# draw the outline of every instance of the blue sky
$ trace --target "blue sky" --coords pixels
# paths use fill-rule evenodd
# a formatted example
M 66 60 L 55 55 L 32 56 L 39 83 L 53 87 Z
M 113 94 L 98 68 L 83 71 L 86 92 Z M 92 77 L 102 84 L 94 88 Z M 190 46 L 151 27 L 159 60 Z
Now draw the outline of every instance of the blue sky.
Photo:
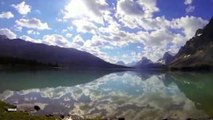
M 10 38 L 21 38 L 27 41 L 52 45 L 56 45 L 62 47 L 70 47 L 89 52 L 107 61 L 114 63 L 118 61 L 123 61 L 127 63 L 140 60 L 143 56 L 155 61 L 158 59 L 167 51 L 174 53 L 178 51 L 180 47 L 184 45 L 186 41 L 192 37 L 197 29 L 201 28 L 207 24 L 209 19 L 213 16 L 213 0 L 59 0 L 0 0 L 0 34 L 6 35 Z

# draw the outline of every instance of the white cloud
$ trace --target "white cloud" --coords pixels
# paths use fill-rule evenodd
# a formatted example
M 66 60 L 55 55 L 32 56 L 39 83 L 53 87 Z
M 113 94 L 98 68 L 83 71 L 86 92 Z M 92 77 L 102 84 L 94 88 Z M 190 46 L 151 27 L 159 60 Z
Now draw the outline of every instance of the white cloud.
M 71 47 L 78 49 L 81 49 L 84 45 L 85 41 L 83 39 L 80 35 L 78 35 L 74 37 L 71 43 Z
M 124 62 L 131 62 L 137 60 L 143 56 L 145 56 L 155 61 L 161 57 L 166 51 L 177 52 L 180 46 L 184 45 L 187 40 L 192 37 L 197 29 L 201 28 L 208 22 L 200 18 L 189 16 L 178 18 L 171 20 L 166 19 L 166 17 L 162 16 L 158 17 L 154 17 L 153 14 L 161 10 L 157 7 L 157 0 L 117 0 L 117 4 L 112 7 L 107 4 L 105 0 L 100 1 L 96 0 L 70 0 L 69 2 L 62 11 L 63 15 L 63 22 L 70 20 L 75 31 L 82 33 L 92 33 L 91 39 L 87 40 L 83 40 L 79 35 L 71 37 L 75 40 L 73 40 L 72 47 L 79 46 L 78 49 L 86 51 L 98 56 L 103 59 L 107 61 L 118 61 L 120 57 Z M 117 57 L 116 55 L 112 55 L 115 49 L 122 49 L 132 44 L 141 45 L 141 53 L 136 53 L 131 55 L 127 54 Z M 192 4 L 192 0 L 185 0 L 185 3 L 187 6 L 186 12 L 192 12 L 196 8 L 190 4 Z M 131 60 L 125 56 L 131 56 Z M 81 46 L 73 43 L 80 43 Z M 63 33 L 69 33 L 67 30 Z M 134 52 L 132 49 L 128 52 Z M 107 52 L 103 51 L 107 48 Z
M 145 46 L 140 55 L 145 56 L 154 61 L 155 61 L 161 57 L 167 51 L 171 51 L 172 53 L 176 53 L 181 46 L 185 44 L 185 42 L 195 34 L 195 31 L 199 28 L 201 28 L 208 22 L 200 18 L 186 16 L 181 18 L 174 19 L 170 21 L 166 19 L 163 17 L 159 17 L 146 19 L 146 21 L 139 24 L 141 25 L 144 30 L 140 30 L 139 32 L 130 33 L 119 28 L 118 26 L 110 28 L 112 26 L 110 26 L 99 28 L 99 34 L 93 36 L 91 40 L 86 42 L 86 45 L 95 47 L 104 48 L 105 46 L 109 46 L 118 48 L 118 47 L 122 48 L 131 44 L 131 43 L 144 44 L 141 46 Z M 137 60 L 138 60 L 139 56 L 132 56 L 132 61 Z M 130 61 L 124 57 L 122 58 L 126 59 L 122 61 Z M 120 59 L 118 58 L 114 58 L 118 60 Z
M 32 30 L 28 30 L 27 33 L 28 34 L 38 35 L 41 34 L 37 31 Z
M 19 37 L 21 38 L 19 39 L 22 39 L 30 42 L 37 43 L 41 43 L 41 40 L 37 39 L 39 40 L 35 39 L 34 39 L 28 36 L 24 35 Z
M 15 39 L 16 38 L 16 34 L 9 29 L 7 28 L 4 28 L 0 29 L 0 35 L 5 35 L 10 39 Z
M 155 17 L 157 18 L 152 18 L 142 19 L 140 23 L 139 24 L 140 27 L 147 31 L 152 30 L 157 30 L 162 28 L 166 28 L 170 26 L 170 21 L 168 20 L 164 17 Z
M 146 57 L 150 59 L 155 62 L 157 60 L 163 56 L 163 55 L 167 50 L 167 46 L 173 42 L 177 35 L 171 32 L 168 29 L 164 28 L 160 28 L 162 29 L 155 30 L 151 32 L 145 32 L 141 31 L 136 34 L 136 39 L 142 40 L 141 41 L 144 47 L 143 48 L 140 55 L 140 60 L 142 57 L 142 56 Z
M 29 19 L 25 19 L 21 18 L 23 19 L 16 20 L 16 24 L 21 27 L 31 28 L 41 30 L 45 30 L 50 29 L 47 23 L 42 23 L 40 19 L 35 18 Z
M 15 32 L 16 31 L 21 32 L 23 28 L 20 26 L 14 25 Z
M 0 13 L 0 18 L 2 18 L 9 19 L 14 17 L 14 16 L 10 11 L 8 12 L 4 12 Z
M 144 10 L 143 6 L 139 3 L 135 1 L 127 0 L 120 0 L 118 3 L 118 9 L 119 9 L 126 14 L 131 15 L 137 15 L 135 16 L 139 15 L 140 16 L 144 14 Z
M 77 32 L 87 33 L 85 32 L 87 32 L 95 34 L 97 29 L 98 29 L 95 24 L 89 21 L 82 19 L 78 20 L 73 20 L 72 23 L 76 28 Z
M 131 28 L 135 28 L 139 27 L 139 26 L 142 21 L 142 19 L 152 18 L 154 13 L 159 11 L 159 8 L 155 5 L 157 4 L 156 0 L 140 0 L 136 1 L 128 0 L 118 0 L 116 14 L 116 16 L 119 20 L 121 22 L 126 26 Z
M 42 44 L 43 43 L 50 45 L 58 46 L 63 47 L 69 47 L 70 46 L 70 42 L 64 37 L 61 35 L 55 34 L 51 34 L 53 35 L 45 35 L 42 40 Z
M 161 17 L 142 19 L 140 23 L 136 24 L 136 28 L 142 28 L 137 32 L 131 33 L 127 31 L 120 28 L 121 25 L 109 18 L 108 25 L 104 26 L 100 26 L 98 27 L 94 24 L 82 24 L 81 25 L 82 21 L 75 25 L 77 30 L 78 31 L 91 32 L 92 30 L 85 29 L 84 26 L 86 26 L 90 28 L 94 28 L 94 33 L 91 39 L 85 41 L 83 46 L 83 40 L 82 41 L 82 47 L 80 49 L 91 53 L 98 56 L 106 61 L 115 62 L 121 59 L 125 62 L 131 62 L 140 59 L 143 55 L 154 61 L 159 60 L 165 52 L 169 51 L 173 53 L 176 53 L 180 47 L 180 46 L 184 45 L 187 40 L 193 36 L 197 28 L 201 28 L 208 22 L 200 18 L 186 16 L 181 18 L 174 19 L 170 21 L 165 18 L 166 17 Z M 110 54 L 110 50 L 112 51 L 116 48 L 121 49 L 131 44 L 135 43 L 145 47 L 142 48 L 141 53 L 130 55 L 125 55 L 117 57 Z M 104 49 L 108 49 L 108 53 L 101 51 Z M 131 56 L 131 60 L 124 56 Z M 91 21 L 87 23 L 92 23 Z
M 189 6 L 185 9 L 186 13 L 190 13 L 194 11 L 195 10 L 195 6 L 190 6 L 192 5 Z
M 117 7 L 117 11 L 122 13 L 122 12 L 129 15 L 134 15 L 147 17 L 151 17 L 153 13 L 159 11 L 159 8 L 156 6 L 157 2 L 156 0 L 139 0 L 135 1 L 131 0 L 118 0 Z
M 145 32 L 146 33 L 141 33 L 141 41 L 142 39 L 146 47 L 147 46 L 162 46 L 160 47 L 166 46 L 167 42 L 171 41 L 173 38 L 174 37 L 173 34 L 166 29 L 165 28 L 161 28 L 163 29 L 160 29 L 153 31 L 149 33 Z
M 173 20 L 172 28 L 179 29 L 183 29 L 183 31 L 187 39 L 189 39 L 194 36 L 195 33 L 197 29 L 202 28 L 209 22 L 199 17 L 198 18 L 193 16 L 186 16 L 184 17 L 178 18 Z
M 152 60 L 155 61 L 161 57 L 165 53 L 163 52 L 169 51 L 175 53 L 179 50 L 180 47 L 184 45 L 186 41 L 193 37 L 195 33 L 198 28 L 202 28 L 209 22 L 200 18 L 199 18 L 191 16 L 185 16 L 187 17 L 183 17 L 175 19 L 174 19 L 171 21 L 169 21 L 165 19 L 161 19 L 162 21 L 160 22 L 164 23 L 165 21 L 165 24 L 155 23 L 160 26 L 150 32 L 146 31 L 141 31 L 134 35 L 136 39 L 141 40 L 145 46 L 142 52 L 144 53 L 142 55 L 147 57 Z M 148 26 L 152 25 L 153 24 L 148 24 Z M 155 21 L 153 18 L 152 21 Z M 161 26 L 162 28 L 159 27 Z M 156 52 L 151 52 L 154 51 Z
M 26 4 L 25 1 L 22 2 L 16 5 L 14 4 L 12 4 L 12 8 L 13 6 L 20 14 L 25 15 L 27 15 L 30 11 L 31 13 L 31 6 Z
M 188 5 L 192 4 L 193 0 L 185 0 L 184 4 L 187 5 Z
M 73 35 L 70 33 L 66 33 L 66 35 L 65 35 L 67 38 L 71 38 Z
M 77 0 L 79 1 L 74 0 L 70 0 L 70 1 L 65 7 L 62 11 L 62 12 L 64 16 L 63 18 L 66 19 L 78 19 L 84 17 L 88 19 L 88 20 L 95 21 L 99 23 L 103 23 L 103 17 L 105 13 L 106 15 L 105 11 L 108 7 L 106 2 L 104 1 L 106 0 Z

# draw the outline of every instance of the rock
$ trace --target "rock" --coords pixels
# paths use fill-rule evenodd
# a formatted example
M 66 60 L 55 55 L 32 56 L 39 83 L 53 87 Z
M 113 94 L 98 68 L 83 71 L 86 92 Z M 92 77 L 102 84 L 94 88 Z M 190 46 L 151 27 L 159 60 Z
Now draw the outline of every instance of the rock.
M 55 115 L 49 114 L 44 116 L 48 117 L 53 117 Z
M 8 108 L 7 111 L 10 112 L 17 112 L 17 108 Z
M 125 120 L 125 118 L 118 118 L 118 120 Z
M 64 115 L 60 115 L 60 118 L 64 119 L 66 117 Z
M 35 104 L 34 108 L 37 112 L 38 111 L 42 109 L 38 106 L 36 105 Z

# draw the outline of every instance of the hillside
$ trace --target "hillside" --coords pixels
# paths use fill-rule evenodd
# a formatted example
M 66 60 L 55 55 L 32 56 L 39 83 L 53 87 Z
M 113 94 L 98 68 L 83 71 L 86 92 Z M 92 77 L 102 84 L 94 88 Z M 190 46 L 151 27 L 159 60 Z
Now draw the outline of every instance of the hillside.
M 186 43 L 179 51 L 176 55 L 174 60 L 172 61 L 170 65 L 169 65 L 171 69 L 190 69 L 212 69 L 213 65 L 213 17 L 208 24 L 202 29 L 198 29 L 194 37 L 192 38 L 188 41 Z
M 50 46 L 43 44 L 34 43 L 25 41 L 21 39 L 9 39 L 6 37 L 1 35 L 0 38 L 0 63 L 4 65 L 6 64 L 10 64 L 9 60 L 14 62 L 11 64 L 18 64 L 32 63 L 32 65 L 46 65 L 63 67 L 72 68 L 118 68 L 123 66 L 121 66 L 115 65 L 107 62 L 89 53 L 81 51 L 71 48 L 63 48 L 55 46 Z M 7 62 L 5 64 L 5 58 Z M 19 62 L 17 63 L 17 59 Z

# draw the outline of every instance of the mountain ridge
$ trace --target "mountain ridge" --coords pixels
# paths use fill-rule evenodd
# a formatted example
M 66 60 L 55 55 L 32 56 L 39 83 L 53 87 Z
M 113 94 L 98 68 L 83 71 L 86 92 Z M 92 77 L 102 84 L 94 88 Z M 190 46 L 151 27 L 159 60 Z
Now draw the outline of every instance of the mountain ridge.
M 156 63 L 167 65 L 169 64 L 174 60 L 174 56 L 170 53 L 169 52 L 165 52 L 162 58 L 158 59 L 158 61 Z
M 172 69 L 212 69 L 213 67 L 213 33 L 212 35 L 213 29 L 213 17 L 212 17 L 209 23 L 202 29 L 198 29 L 193 37 L 188 41 L 186 43 L 183 47 L 180 48 L 179 52 L 175 55 L 175 59 L 173 60 L 169 66 Z
M 56 46 L 50 46 L 45 44 L 39 43 L 34 43 L 22 40 L 23 39 L 9 39 L 4 36 L 0 35 L 0 49 L 1 49 L 0 53 L 0 57 L 9 57 L 27 60 L 33 60 L 43 64 L 53 64 L 53 65 L 57 64 L 58 66 L 70 68 L 74 67 L 75 68 L 119 68 L 123 66 L 121 66 L 112 64 L 105 61 L 89 53 L 82 51 L 77 50 L 73 48 L 64 48 Z

